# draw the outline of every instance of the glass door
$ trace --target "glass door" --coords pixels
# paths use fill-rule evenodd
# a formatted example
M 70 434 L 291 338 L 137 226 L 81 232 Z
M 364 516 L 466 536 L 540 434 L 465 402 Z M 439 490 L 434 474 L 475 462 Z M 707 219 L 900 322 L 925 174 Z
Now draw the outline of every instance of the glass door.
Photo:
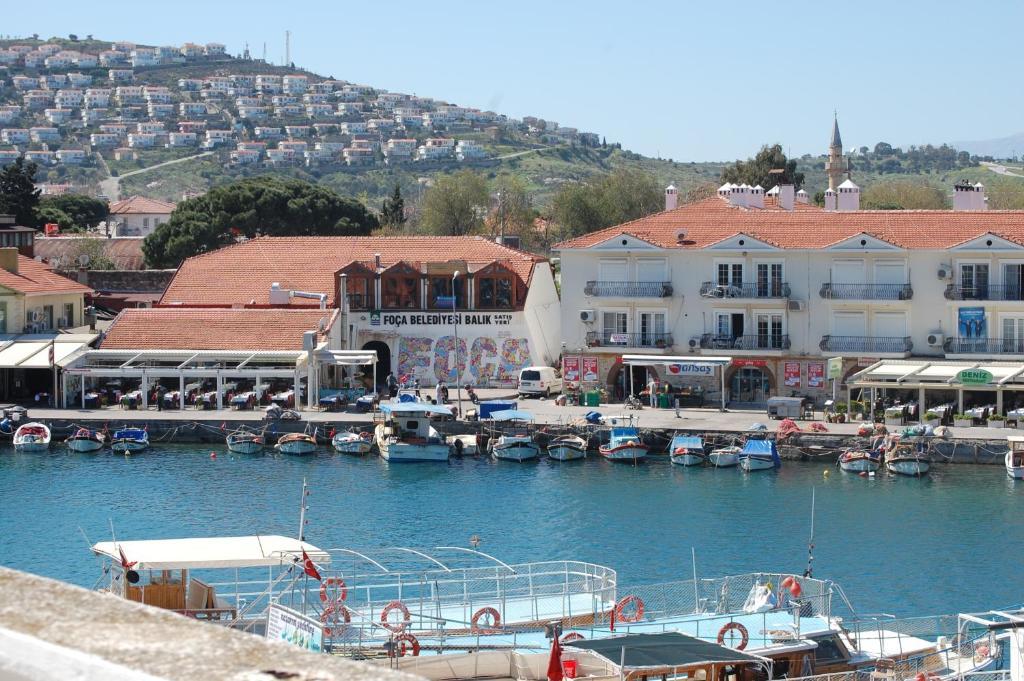
M 783 322 L 781 313 L 764 313 L 756 315 L 757 344 L 757 348 L 762 349 L 782 349 L 783 343 Z
M 781 297 L 783 288 L 783 268 L 782 263 L 758 263 L 756 267 L 757 269 L 757 297 Z
M 666 342 L 666 317 L 665 313 L 659 312 L 640 312 L 639 317 L 640 345 L 644 347 L 658 346 L 659 345 L 664 346 Z
M 1024 292 L 1024 265 L 1018 264 L 1006 264 L 1003 269 L 1004 299 L 1007 300 L 1019 301 L 1024 300 L 1021 293 Z
M 1002 319 L 1002 352 L 1012 354 L 1024 354 L 1024 317 L 1019 317 L 1005 318 Z
M 964 300 L 988 300 L 989 269 L 989 264 L 962 264 L 960 267 L 960 280 L 962 296 Z
M 604 344 L 616 344 L 623 345 L 627 344 L 628 337 L 626 336 L 628 320 L 626 312 L 604 312 L 602 317 L 603 323 L 603 336 L 602 340 Z

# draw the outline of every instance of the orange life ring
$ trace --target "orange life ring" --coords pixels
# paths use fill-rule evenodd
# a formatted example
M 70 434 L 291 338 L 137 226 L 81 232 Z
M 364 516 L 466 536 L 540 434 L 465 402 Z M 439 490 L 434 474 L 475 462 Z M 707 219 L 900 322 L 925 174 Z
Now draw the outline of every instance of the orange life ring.
M 580 640 L 584 640 L 584 636 L 576 632 L 569 632 L 562 637 L 560 641 L 562 643 L 568 643 L 574 641 Z
M 643 600 L 638 596 L 630 594 L 624 597 L 617 602 L 614 609 L 614 613 L 616 621 L 628 623 L 642 621 L 645 609 Z M 631 604 L 635 605 L 635 610 L 633 614 L 628 616 L 625 613 L 625 608 Z
M 676 455 L 685 455 L 689 454 L 689 449 L 686 447 L 680 446 L 675 449 L 673 453 Z
M 388 653 L 389 657 L 404 657 L 409 650 L 405 644 L 409 644 L 412 656 L 418 656 L 420 652 L 420 645 L 418 640 L 413 634 L 404 632 L 394 637 L 391 649 Z
M 492 607 L 484 607 L 475 612 L 471 619 L 471 628 L 473 632 L 484 633 L 493 633 L 500 630 L 501 622 L 500 612 Z M 481 628 L 479 625 L 479 620 L 486 615 L 489 615 L 493 624 L 488 628 Z
M 744 625 L 738 622 L 729 622 L 720 629 L 717 638 L 718 645 L 725 645 L 725 637 L 728 632 L 733 631 L 738 631 L 741 637 L 741 641 L 735 649 L 741 651 L 745 649 L 749 641 L 749 635 L 748 631 Z
M 347 599 L 347 588 L 344 580 L 338 577 L 328 577 L 321 582 L 319 593 L 320 600 L 324 603 L 339 603 Z M 338 597 L 332 599 L 328 594 L 328 589 L 332 586 L 337 586 L 339 593 Z
M 409 610 L 400 600 L 393 600 L 387 604 L 381 612 L 380 619 L 381 624 L 386 628 L 394 632 L 402 632 L 411 621 L 411 615 Z M 388 621 L 388 616 L 392 610 L 399 610 L 403 616 L 403 620 L 396 624 L 393 624 Z
M 324 624 L 333 623 L 337 624 L 338 618 L 334 615 L 338 614 L 345 624 L 351 623 L 351 613 L 347 607 L 333 602 L 326 606 L 320 616 L 320 621 Z M 323 626 L 323 633 L 328 636 L 332 636 L 334 632 L 330 626 Z

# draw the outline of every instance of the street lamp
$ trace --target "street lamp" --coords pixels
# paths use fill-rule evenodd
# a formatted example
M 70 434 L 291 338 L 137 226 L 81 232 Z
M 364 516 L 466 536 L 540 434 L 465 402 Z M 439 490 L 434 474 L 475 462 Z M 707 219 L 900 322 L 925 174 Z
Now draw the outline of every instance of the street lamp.
M 452 298 L 453 320 L 455 347 L 455 354 L 456 386 L 459 418 L 463 414 L 462 410 L 460 356 L 458 332 L 457 323 L 458 319 L 457 314 L 457 297 L 456 290 L 457 280 L 460 273 L 457 269 L 453 274 L 452 279 Z

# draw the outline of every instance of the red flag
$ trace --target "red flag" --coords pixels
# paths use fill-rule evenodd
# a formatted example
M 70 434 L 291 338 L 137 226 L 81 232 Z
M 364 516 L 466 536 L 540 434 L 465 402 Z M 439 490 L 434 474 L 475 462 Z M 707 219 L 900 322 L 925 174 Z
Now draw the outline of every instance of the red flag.
M 328 433 L 328 437 L 332 439 L 335 436 L 336 432 L 335 428 L 332 427 Z
M 222 422 L 220 428 L 222 431 L 226 430 L 226 422 Z
M 129 562 L 122 548 L 118 545 L 118 550 L 120 555 L 121 563 L 122 568 L 127 571 L 136 565 L 138 561 L 133 561 Z
M 305 574 L 319 581 L 322 581 L 322 577 L 318 571 L 315 564 L 303 548 L 302 555 L 303 566 Z
M 561 661 L 561 645 L 557 635 L 552 638 L 552 644 L 547 672 L 547 677 L 548 681 L 563 681 L 563 675 Z

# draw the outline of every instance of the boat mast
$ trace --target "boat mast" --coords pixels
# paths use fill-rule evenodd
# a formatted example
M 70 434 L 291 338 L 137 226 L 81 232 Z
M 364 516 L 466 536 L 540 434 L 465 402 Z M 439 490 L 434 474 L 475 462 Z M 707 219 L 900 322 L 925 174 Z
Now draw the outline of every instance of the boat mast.
M 299 541 L 305 541 L 305 536 L 304 532 L 306 523 L 305 516 L 307 509 L 307 498 L 309 494 L 306 478 L 303 478 L 302 493 L 300 503 L 300 513 L 298 537 Z
M 806 569 L 803 577 L 812 577 L 813 568 L 814 530 L 815 498 L 815 488 L 812 486 L 812 498 L 810 524 L 810 531 L 808 543 L 808 560 Z

